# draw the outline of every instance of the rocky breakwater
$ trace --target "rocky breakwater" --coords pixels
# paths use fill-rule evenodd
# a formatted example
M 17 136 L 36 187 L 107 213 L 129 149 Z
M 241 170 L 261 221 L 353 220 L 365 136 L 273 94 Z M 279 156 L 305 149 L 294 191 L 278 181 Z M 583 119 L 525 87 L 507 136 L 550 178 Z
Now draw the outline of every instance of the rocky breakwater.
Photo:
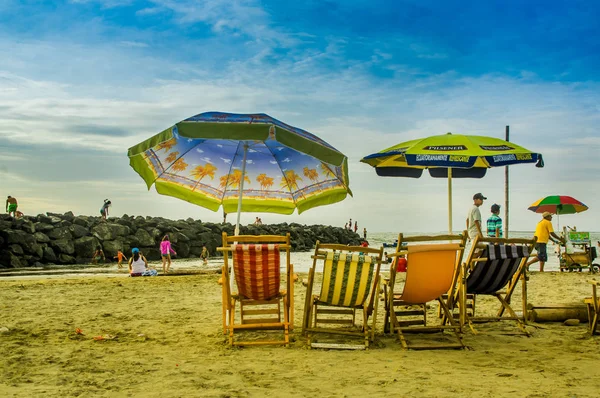
M 116 261 L 112 259 L 120 249 L 129 257 L 131 248 L 138 247 L 149 260 L 160 260 L 159 244 L 164 235 L 168 235 L 179 258 L 198 258 L 205 244 L 212 256 L 217 255 L 216 248 L 222 244 L 222 231 L 232 235 L 235 227 L 230 223 L 223 224 L 207 223 L 189 218 L 185 220 L 171 220 L 158 217 L 131 216 L 125 215 L 119 218 L 112 217 L 105 221 L 98 217 L 80 215 L 76 217 L 71 211 L 64 214 L 49 213 L 15 219 L 7 215 L 0 215 L 0 268 L 15 268 L 33 266 L 81 264 L 89 263 L 94 252 L 99 246 L 103 249 L 107 262 Z M 318 225 L 307 226 L 294 223 L 241 226 L 241 234 L 259 235 L 291 233 L 293 251 L 306 251 L 312 249 L 316 241 L 345 244 L 360 244 L 360 237 L 356 233 L 340 228 Z

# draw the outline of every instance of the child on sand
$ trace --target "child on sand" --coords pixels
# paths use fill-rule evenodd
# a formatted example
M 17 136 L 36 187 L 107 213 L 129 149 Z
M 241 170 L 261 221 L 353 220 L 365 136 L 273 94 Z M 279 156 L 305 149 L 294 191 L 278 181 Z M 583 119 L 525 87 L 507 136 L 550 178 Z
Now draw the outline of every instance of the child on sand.
M 97 264 L 102 260 L 103 263 L 105 260 L 105 256 L 103 251 L 101 247 L 99 246 L 98 246 L 92 257 L 92 259 L 91 263 L 93 264 Z
M 165 274 L 169 273 L 169 269 L 171 265 L 171 253 L 178 255 L 172 248 L 169 239 L 168 235 L 165 235 L 162 240 L 160 244 L 160 249 L 162 260 L 163 271 Z
M 200 257 L 203 261 L 203 265 L 207 265 L 207 260 L 209 256 L 209 253 L 207 248 L 205 247 L 207 246 L 203 246 L 202 251 Z
M 145 257 L 140 253 L 138 248 L 132 248 L 132 256 L 129 260 L 128 264 L 129 268 L 129 272 L 131 277 L 144 276 L 155 276 L 158 274 L 156 270 L 148 268 L 148 263 Z
M 119 269 L 122 268 L 122 263 L 123 259 L 128 260 L 126 256 L 123 254 L 121 250 L 118 250 L 117 254 L 118 255 L 112 258 L 114 259 L 118 259 L 118 267 Z

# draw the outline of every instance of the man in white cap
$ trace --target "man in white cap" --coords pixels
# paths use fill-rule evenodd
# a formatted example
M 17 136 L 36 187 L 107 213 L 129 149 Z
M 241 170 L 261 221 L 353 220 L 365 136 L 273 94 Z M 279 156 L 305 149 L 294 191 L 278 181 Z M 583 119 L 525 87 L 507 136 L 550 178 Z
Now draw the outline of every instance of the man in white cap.
M 539 261 L 540 265 L 540 272 L 544 272 L 544 266 L 547 259 L 547 244 L 550 239 L 555 243 L 561 242 L 564 244 L 565 240 L 554 233 L 551 221 L 552 219 L 552 214 L 548 212 L 544 212 L 542 215 L 542 220 L 537 224 L 534 236 L 537 237 L 536 248 L 537 256 L 532 258 L 527 264 L 527 267 Z
M 482 229 L 481 224 L 482 220 L 481 215 L 479 208 L 487 198 L 482 195 L 482 193 L 476 193 L 473 197 L 474 204 L 469 211 L 466 221 L 467 229 L 470 241 L 472 241 L 478 236 L 483 237 Z

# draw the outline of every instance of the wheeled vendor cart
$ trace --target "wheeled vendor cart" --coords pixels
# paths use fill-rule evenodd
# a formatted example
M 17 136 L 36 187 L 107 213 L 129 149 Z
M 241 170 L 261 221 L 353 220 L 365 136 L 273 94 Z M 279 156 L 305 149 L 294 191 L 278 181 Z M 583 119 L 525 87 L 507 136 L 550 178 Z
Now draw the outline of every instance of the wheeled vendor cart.
M 581 271 L 585 268 L 589 268 L 589 272 L 598 272 L 600 267 L 594 261 L 597 257 L 596 248 L 591 246 L 590 236 L 589 232 L 568 231 L 568 239 L 563 251 L 559 256 L 561 272 L 568 271 Z

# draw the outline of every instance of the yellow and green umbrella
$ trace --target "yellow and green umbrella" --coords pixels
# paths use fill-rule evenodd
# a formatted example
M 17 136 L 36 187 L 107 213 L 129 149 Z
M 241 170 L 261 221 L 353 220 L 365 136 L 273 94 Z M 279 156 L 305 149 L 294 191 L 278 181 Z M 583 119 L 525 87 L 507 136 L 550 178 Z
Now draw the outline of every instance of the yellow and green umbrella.
M 513 143 L 493 137 L 466 135 L 448 133 L 443 135 L 430 136 L 401 143 L 365 157 L 360 161 L 374 167 L 378 176 L 389 177 L 400 177 L 419 178 L 423 174 L 423 170 L 427 169 L 432 177 L 448 179 L 449 227 L 449 232 L 452 232 L 452 178 L 481 178 L 485 175 L 488 168 L 525 163 L 535 163 L 537 167 L 543 167 L 542 155 L 531 151 Z

